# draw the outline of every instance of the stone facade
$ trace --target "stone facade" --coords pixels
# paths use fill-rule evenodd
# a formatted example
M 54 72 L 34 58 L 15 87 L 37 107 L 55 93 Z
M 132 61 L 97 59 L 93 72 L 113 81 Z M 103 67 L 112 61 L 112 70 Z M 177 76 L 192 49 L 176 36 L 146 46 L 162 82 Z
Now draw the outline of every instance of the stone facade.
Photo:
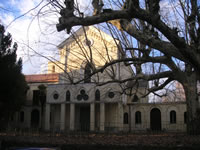
M 39 111 L 39 121 L 38 126 L 48 131 L 76 131 L 119 132 L 126 131 L 135 132 L 155 130 L 176 131 L 186 131 L 186 126 L 185 122 L 186 118 L 186 106 L 184 101 L 178 102 L 152 103 L 149 102 L 148 97 L 142 98 L 140 97 L 147 92 L 148 83 L 144 81 L 140 81 L 139 86 L 135 90 L 134 85 L 131 81 L 125 84 L 111 83 L 100 86 L 95 85 L 98 83 L 104 83 L 113 79 L 122 80 L 135 75 L 132 70 L 123 63 L 118 63 L 114 65 L 91 77 L 87 76 L 92 71 L 89 69 L 97 69 L 107 63 L 111 60 L 115 60 L 122 57 L 123 53 L 121 51 L 119 41 L 115 40 L 110 36 L 103 32 L 98 30 L 94 27 L 86 27 L 84 31 L 82 27 L 76 32 L 75 37 L 71 36 L 60 44 L 58 46 L 60 54 L 60 61 L 52 62 L 48 62 L 48 74 L 54 73 L 59 73 L 57 81 L 51 82 L 42 82 L 47 86 L 46 101 L 43 115 L 41 112 L 41 107 L 37 106 L 37 110 Z M 30 89 L 28 94 L 30 98 L 31 94 L 40 83 L 37 82 L 29 83 Z M 131 96 L 125 95 L 123 89 L 126 87 L 132 87 Z M 27 127 L 31 127 L 30 114 L 24 113 L 30 117 L 22 124 Z M 32 106 L 23 110 L 25 112 L 32 112 L 35 106 Z
M 44 108 L 42 108 L 40 98 L 40 92 L 38 87 L 41 85 L 43 85 L 47 87 L 48 84 L 57 84 L 59 80 L 59 74 L 40 74 L 38 75 L 27 75 L 25 76 L 28 83 L 29 88 L 27 92 L 27 96 L 25 104 L 21 109 L 20 111 L 15 113 L 11 119 L 10 121 L 10 125 L 12 128 L 31 129 L 29 128 L 39 129 L 44 128 L 44 124 L 45 124 L 44 120 L 45 116 L 44 111 L 45 113 L 45 106 L 44 104 Z

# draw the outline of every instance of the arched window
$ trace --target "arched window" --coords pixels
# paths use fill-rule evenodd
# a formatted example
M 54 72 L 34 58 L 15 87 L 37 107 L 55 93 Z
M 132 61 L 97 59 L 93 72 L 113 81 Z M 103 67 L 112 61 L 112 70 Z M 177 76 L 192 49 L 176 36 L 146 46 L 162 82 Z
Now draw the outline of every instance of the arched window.
M 66 93 L 66 101 L 70 101 L 70 97 L 71 95 L 69 89 Z
M 85 78 L 84 83 L 90 83 L 91 81 L 91 66 L 88 62 L 86 66 L 85 67 L 84 78 L 84 80 Z
M 35 109 L 33 109 L 31 113 L 31 127 L 36 128 L 40 127 L 39 126 L 40 120 L 40 114 L 39 110 Z
M 100 91 L 97 89 L 95 93 L 95 99 L 96 101 L 100 101 Z
M 21 123 L 24 122 L 24 111 L 21 111 L 20 114 L 20 121 Z
M 55 66 L 53 64 L 52 69 L 52 73 L 55 73 Z
M 124 113 L 124 117 L 123 120 L 124 124 L 128 124 L 128 113 L 126 113 L 128 112 Z
M 171 124 L 175 124 L 176 122 L 176 113 L 173 109 L 171 112 L 170 110 L 170 122 Z
M 187 121 L 187 112 L 184 112 L 184 122 L 186 125 Z
M 133 97 L 132 102 L 138 102 L 139 99 L 137 95 L 133 95 L 135 96 Z
M 135 124 L 141 124 L 141 112 L 139 111 L 138 110 L 135 114 Z

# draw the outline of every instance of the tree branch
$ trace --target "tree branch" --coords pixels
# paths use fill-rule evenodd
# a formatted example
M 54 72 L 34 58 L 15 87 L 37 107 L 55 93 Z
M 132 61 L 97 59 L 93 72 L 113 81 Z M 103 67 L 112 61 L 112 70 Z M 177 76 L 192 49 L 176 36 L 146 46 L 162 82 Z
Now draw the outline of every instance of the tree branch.
M 122 80 L 113 79 L 109 81 L 103 83 L 99 83 L 96 85 L 101 86 L 106 84 L 115 83 L 121 83 L 119 84 L 124 83 L 130 81 L 136 80 L 140 80 L 142 79 L 146 81 L 149 81 L 158 79 L 162 78 L 166 78 L 171 77 L 169 78 L 174 79 L 172 78 L 173 76 L 173 72 L 169 71 L 165 71 L 167 72 L 162 72 L 160 73 L 147 75 L 143 74 L 139 74 L 135 76 Z
M 158 86 L 155 86 L 149 89 L 148 88 L 148 93 L 142 96 L 145 97 L 151 93 L 158 91 L 162 89 L 172 81 L 174 80 L 172 78 L 168 78 L 164 83 Z
M 128 21 L 127 20 L 123 20 L 122 22 L 121 20 L 121 25 L 124 31 L 125 31 L 130 35 L 134 37 L 139 41 L 144 44 L 150 46 L 152 48 L 159 50 L 163 53 L 168 55 L 173 56 L 183 61 L 185 61 L 184 57 L 182 55 L 175 46 L 170 43 L 165 41 L 161 41 L 160 39 L 156 39 L 155 37 L 149 36 L 138 30 Z
M 131 12 L 127 10 L 113 10 L 110 12 L 105 12 L 95 16 L 85 17 L 85 18 L 73 16 L 65 18 L 61 17 L 59 20 L 59 24 L 57 26 L 58 31 L 60 31 L 66 29 L 71 29 L 71 27 L 79 25 L 87 26 L 105 22 L 118 19 L 125 19 L 129 20 L 131 18 L 135 18 L 140 19 L 147 22 L 159 30 L 172 44 L 167 46 L 169 46 L 174 49 L 169 53 L 170 49 L 165 49 L 165 53 L 174 54 L 171 56 L 173 56 L 179 59 L 183 60 L 183 58 L 194 67 L 197 71 L 200 70 L 200 55 L 197 55 L 195 48 L 190 46 L 186 44 L 184 38 L 179 37 L 176 32 L 165 24 L 159 17 L 155 16 L 147 11 L 139 8 L 135 9 L 132 9 Z M 156 47 L 158 47 L 156 49 L 164 51 L 161 47 L 157 45 Z M 154 46 L 155 48 L 155 44 L 154 42 Z M 167 43 L 164 44 L 167 45 Z

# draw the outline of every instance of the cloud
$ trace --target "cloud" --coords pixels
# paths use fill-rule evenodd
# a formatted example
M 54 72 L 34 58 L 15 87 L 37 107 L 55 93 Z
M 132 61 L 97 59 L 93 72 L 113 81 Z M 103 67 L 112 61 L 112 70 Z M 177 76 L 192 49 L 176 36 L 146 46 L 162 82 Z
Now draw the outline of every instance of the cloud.
M 48 60 L 44 58 L 50 56 L 54 58 L 58 58 L 58 51 L 56 46 L 66 38 L 69 36 L 64 32 L 66 31 L 61 32 L 57 32 L 56 28 L 56 24 L 58 21 L 59 13 L 52 11 L 52 6 L 46 6 L 47 1 L 43 0 L 40 5 L 41 0 L 10 0 L 3 4 L 0 3 L 1 7 L 9 8 L 10 11 L 3 11 L 3 13 L 0 13 L 0 19 L 7 28 L 7 31 L 11 33 L 13 40 L 18 43 L 18 56 L 23 58 L 23 73 L 28 74 L 40 73 L 41 68 L 43 71 L 46 63 L 47 65 Z M 91 0 L 85 1 L 79 0 L 79 7 L 83 8 L 82 10 L 84 13 L 88 9 L 88 4 L 91 3 Z M 35 7 L 39 4 L 40 4 L 36 9 Z M 40 14 L 38 15 L 39 10 Z
M 9 24 L 13 19 L 14 21 L 14 16 L 10 13 L 6 13 L 8 14 L 3 14 L 0 16 L 0 20 L 5 24 Z
M 10 5 L 13 9 L 15 9 L 19 11 L 19 14 L 23 14 L 34 8 L 36 6 L 42 2 L 41 0 L 10 0 L 8 1 Z
M 13 6 L 17 4 L 17 0 L 11 0 L 9 1 L 12 6 L 13 4 Z
M 56 46 L 57 45 L 56 41 L 55 36 L 48 36 L 51 34 L 47 32 L 47 30 L 52 32 L 52 30 L 56 31 L 55 25 L 51 27 L 44 23 L 43 20 L 44 19 L 38 20 L 37 15 L 36 17 L 34 16 L 41 7 L 45 5 L 45 3 L 44 2 L 41 6 L 34 10 L 30 13 L 25 15 L 25 16 L 20 17 L 13 22 L 12 21 L 16 18 L 16 14 L 15 14 L 11 12 L 5 11 L 2 13 L 0 13 L 0 19 L 2 24 L 6 27 L 7 31 L 11 33 L 13 40 L 17 42 L 18 44 L 18 56 L 23 58 L 23 72 L 26 74 L 39 73 L 41 64 L 44 64 L 45 60 L 46 62 L 48 61 L 39 55 L 40 54 L 44 54 L 45 56 L 46 48 L 50 46 L 46 46 L 46 45 L 39 43 L 48 38 L 48 42 L 51 43 L 52 40 Z M 11 7 L 16 7 L 11 10 L 19 10 L 16 12 L 18 12 L 17 16 L 23 15 L 25 13 L 36 6 L 38 4 L 39 0 L 38 1 L 26 0 L 14 1 L 16 0 L 12 0 L 7 4 Z M 51 21 L 56 19 L 58 19 L 54 17 Z M 48 51 L 48 55 L 52 54 Z M 54 50 L 56 50 L 55 46 L 54 45 Z M 3 7 L 7 7 L 5 4 Z M 44 33 L 46 34 L 41 34 Z

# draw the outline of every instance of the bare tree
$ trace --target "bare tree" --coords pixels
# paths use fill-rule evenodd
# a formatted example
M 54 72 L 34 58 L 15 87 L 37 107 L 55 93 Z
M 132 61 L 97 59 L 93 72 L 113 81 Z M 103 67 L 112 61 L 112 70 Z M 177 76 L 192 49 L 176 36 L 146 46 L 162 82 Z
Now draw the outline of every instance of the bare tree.
M 51 11 L 60 12 L 59 24 L 57 24 L 57 30 L 61 31 L 66 29 L 69 34 L 73 26 L 87 26 L 102 23 L 103 26 L 106 26 L 113 38 L 117 38 L 121 41 L 122 57 L 120 59 L 108 61 L 100 68 L 94 68 L 91 75 L 95 75 L 106 70 L 106 68 L 111 67 L 111 73 L 112 71 L 112 66 L 123 61 L 127 66 L 131 66 L 135 71 L 135 75 L 130 78 L 119 80 L 115 78 L 114 72 L 110 74 L 112 78 L 106 83 L 117 82 L 121 84 L 131 80 L 138 80 L 142 79 L 147 81 L 151 81 L 152 85 L 148 90 L 148 94 L 152 93 L 156 94 L 156 91 L 158 91 L 169 85 L 173 81 L 178 81 L 183 86 L 187 103 L 188 123 L 187 127 L 189 133 L 193 134 L 199 132 L 198 125 L 198 104 L 197 81 L 199 81 L 200 69 L 200 3 L 196 0 L 180 0 L 173 2 L 169 0 L 162 2 L 159 0 L 127 0 L 123 1 L 115 0 L 103 2 L 98 0 L 92 0 L 94 13 L 91 12 L 91 16 L 87 16 L 78 8 L 79 4 L 73 0 L 65 0 L 64 3 L 59 0 L 48 0 L 48 5 L 51 4 Z M 73 79 L 75 72 L 71 72 L 66 70 L 61 67 L 66 73 L 71 83 L 75 83 Z M 164 11 L 163 13 L 164 2 L 167 2 L 171 12 L 169 18 Z M 83 50 L 83 56 L 88 59 L 86 60 L 91 63 L 93 58 L 91 52 L 87 54 Z
M 129 35 L 139 41 L 140 44 L 145 46 L 137 46 L 130 45 L 130 47 L 122 46 L 124 52 L 129 50 L 131 54 L 139 54 L 137 55 L 129 55 L 118 60 L 112 61 L 106 64 L 100 69 L 95 71 L 94 73 L 104 70 L 107 67 L 119 62 L 125 62 L 139 66 L 145 63 L 157 63 L 166 67 L 158 72 L 152 72 L 149 74 L 140 73 L 140 67 L 135 69 L 139 72 L 131 78 L 119 82 L 124 82 L 131 80 L 143 79 L 148 81 L 153 80 L 155 85 L 149 89 L 149 93 L 154 92 L 163 88 L 168 85 L 172 81 L 177 81 L 182 84 L 185 92 L 187 105 L 188 123 L 187 125 L 188 133 L 193 134 L 198 132 L 198 103 L 197 82 L 199 79 L 200 71 L 200 3 L 196 0 L 191 1 L 189 0 L 181 0 L 174 2 L 167 1 L 171 7 L 170 8 L 173 13 L 173 17 L 167 17 L 163 15 L 161 11 L 163 6 L 159 0 L 147 0 L 141 1 L 137 0 L 115 1 L 110 2 L 111 6 L 109 9 L 103 9 L 97 14 L 85 17 L 83 13 L 81 17 L 74 13 L 74 9 L 70 7 L 74 0 L 65 0 L 65 7 L 61 11 L 61 16 L 57 25 L 57 30 L 60 31 L 66 29 L 69 34 L 72 27 L 81 25 L 82 26 L 87 26 L 102 23 L 110 23 L 117 27 L 123 34 Z M 166 80 L 162 83 L 157 82 L 162 78 L 166 78 Z M 182 66 L 181 67 L 177 61 L 181 62 Z M 106 5 L 104 2 L 104 8 Z M 176 20 L 174 24 L 173 20 Z M 157 55 L 159 51 L 160 55 Z M 157 51 L 157 53 L 152 53 Z

